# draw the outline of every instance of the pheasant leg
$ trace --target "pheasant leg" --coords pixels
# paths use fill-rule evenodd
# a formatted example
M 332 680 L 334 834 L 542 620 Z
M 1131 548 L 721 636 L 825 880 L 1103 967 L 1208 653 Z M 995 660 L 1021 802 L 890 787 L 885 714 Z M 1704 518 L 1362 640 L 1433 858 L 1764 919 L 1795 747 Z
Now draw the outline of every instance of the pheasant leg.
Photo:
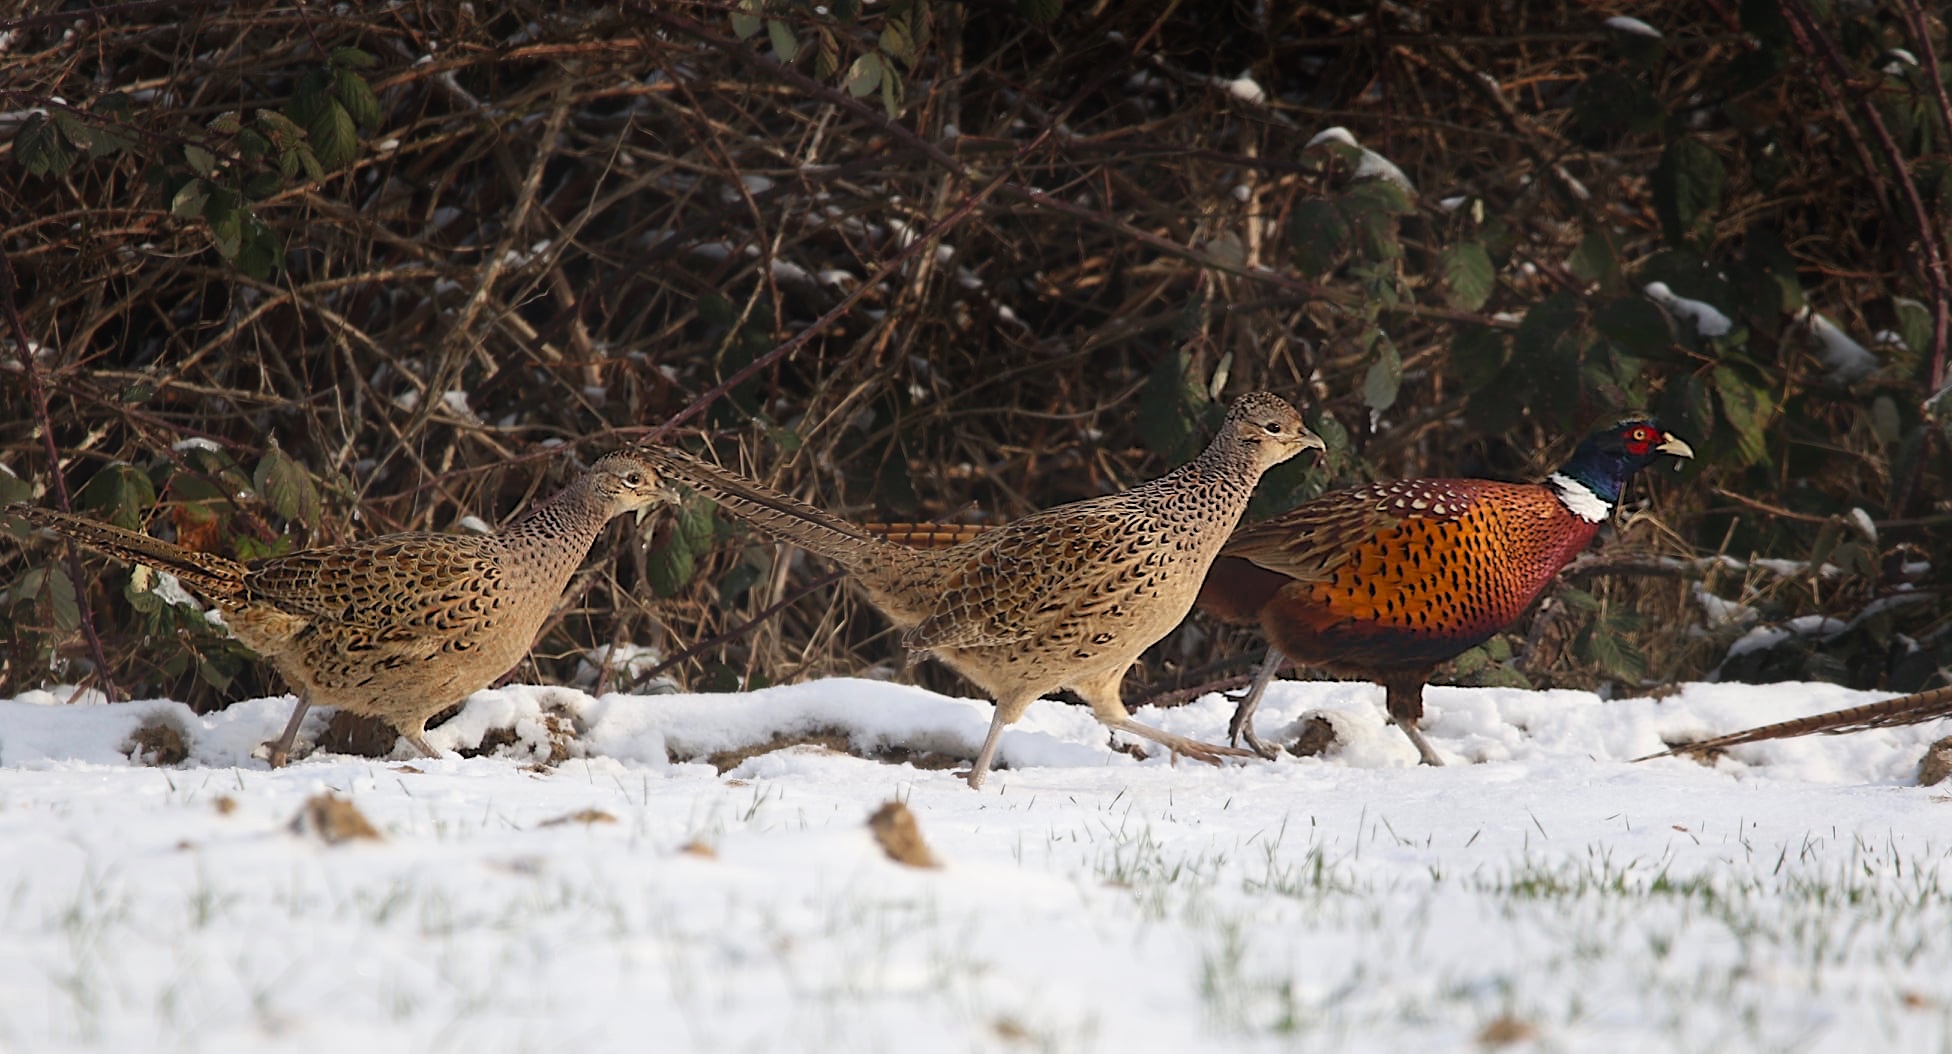
M 437 759 L 441 757 L 441 753 L 430 746 L 424 738 L 422 732 L 412 731 L 402 732 L 401 737 L 418 750 L 424 758 Z
M 1286 659 L 1276 648 L 1270 647 L 1252 685 L 1238 704 L 1229 724 L 1229 745 L 1237 745 L 1243 740 L 1255 753 L 1268 760 L 1276 759 L 1279 750 L 1262 742 L 1254 731 L 1252 717 L 1266 688 Z
M 1007 723 L 1005 709 L 999 705 L 985 740 L 971 769 L 957 774 L 966 780 L 972 789 L 980 789 L 990 768 L 1003 729 Z
M 1429 766 L 1442 767 L 1445 763 L 1428 742 L 1419 728 L 1417 720 L 1404 718 L 1391 719 L 1399 726 L 1417 749 L 1421 759 L 1421 763 Z
M 278 740 L 271 747 L 268 758 L 270 768 L 282 768 L 287 763 L 297 735 L 310 706 L 309 698 L 301 691 L 298 696 L 286 726 Z

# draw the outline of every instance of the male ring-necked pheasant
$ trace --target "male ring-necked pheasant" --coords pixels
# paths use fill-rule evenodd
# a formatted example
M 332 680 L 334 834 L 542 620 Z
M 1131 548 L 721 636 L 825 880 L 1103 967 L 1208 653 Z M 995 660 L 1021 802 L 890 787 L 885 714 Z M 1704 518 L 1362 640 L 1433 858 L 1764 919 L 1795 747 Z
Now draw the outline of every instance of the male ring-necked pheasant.
M 981 787 L 1003 730 L 1045 693 L 1069 687 L 1086 701 L 1099 721 L 1203 761 L 1247 753 L 1166 733 L 1134 721 L 1120 699 L 1121 679 L 1142 651 L 1174 628 L 1189 610 L 1207 571 L 1265 470 L 1301 452 L 1323 446 L 1290 405 L 1269 393 L 1253 393 L 1236 400 L 1215 439 L 1196 460 L 1128 491 L 1047 509 L 948 548 L 915 548 L 880 540 L 860 527 L 676 450 L 644 451 L 666 475 L 684 481 L 752 524 L 843 566 L 897 628 L 911 654 L 932 653 L 992 696 L 996 703 L 994 719 L 967 781 Z
M 1260 626 L 1271 645 L 1266 660 L 1230 722 L 1230 732 L 1266 757 L 1275 753 L 1255 736 L 1251 716 L 1284 657 L 1383 685 L 1390 718 L 1405 731 L 1426 764 L 1443 764 L 1420 731 L 1423 688 L 1438 665 L 1483 642 L 1518 618 L 1563 566 L 1590 542 L 1619 499 L 1628 478 L 1661 457 L 1692 458 L 1690 445 L 1648 420 L 1628 420 L 1589 435 L 1564 465 L 1540 484 L 1514 484 L 1481 479 L 1414 479 L 1370 484 L 1329 493 L 1236 532 L 1216 560 L 1198 597 L 1198 606 L 1227 622 Z
M 616 516 L 674 499 L 650 463 L 618 452 L 599 459 L 588 473 L 493 535 L 460 535 L 408 532 L 245 563 L 181 547 L 137 532 L 66 513 L 19 504 L 0 509 L 0 518 L 18 517 L 126 562 L 148 565 L 171 574 L 218 606 L 232 635 L 272 664 L 298 697 L 270 759 L 273 768 L 285 763 L 308 708 L 318 704 L 385 720 L 426 757 L 439 756 L 423 738 L 427 719 L 485 686 L 519 662 L 604 525 Z

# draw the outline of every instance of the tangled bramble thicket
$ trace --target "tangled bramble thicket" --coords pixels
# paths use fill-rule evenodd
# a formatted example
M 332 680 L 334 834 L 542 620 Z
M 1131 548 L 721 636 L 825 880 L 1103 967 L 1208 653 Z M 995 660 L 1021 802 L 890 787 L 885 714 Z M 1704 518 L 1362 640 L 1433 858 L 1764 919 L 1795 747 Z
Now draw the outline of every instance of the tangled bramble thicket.
M 1952 190 L 1944 15 L 1913 0 L 1819 13 L 1803 1 L 1635 4 L 1635 19 L 1601 19 L 1581 5 L 1082 5 L 924 0 L 442 4 L 130 3 L 83 11 L 35 0 L 0 26 L 6 312 L 0 319 L 0 499 L 60 504 L 241 557 L 403 528 L 464 529 L 464 516 L 501 517 L 628 436 L 707 442 L 775 485 L 863 518 L 1006 518 L 1153 477 L 1197 448 L 1228 394 L 1266 387 L 1304 404 L 1330 455 L 1269 477 L 1260 514 L 1345 482 L 1412 474 L 1538 475 L 1594 422 L 1631 407 L 1654 409 L 1702 455 L 1686 476 L 1645 480 L 1615 539 L 1565 574 L 1539 615 L 1463 659 L 1458 679 L 1646 688 L 1676 679 L 1811 677 L 1903 689 L 1943 682 L 1952 660 L 1944 555 L 1952 550 L 1946 366 L 1946 218 Z M 698 504 L 600 547 L 534 654 L 544 677 L 629 684 L 658 668 L 602 644 L 705 645 L 663 671 L 701 689 L 864 669 L 897 657 L 883 624 L 843 590 Z M 144 575 L 34 545 L 0 551 L 0 693 L 107 672 L 120 691 L 214 704 L 273 688 L 237 648 Z M 1147 656 L 1153 685 L 1199 684 L 1247 668 L 1259 644 L 1196 619 Z

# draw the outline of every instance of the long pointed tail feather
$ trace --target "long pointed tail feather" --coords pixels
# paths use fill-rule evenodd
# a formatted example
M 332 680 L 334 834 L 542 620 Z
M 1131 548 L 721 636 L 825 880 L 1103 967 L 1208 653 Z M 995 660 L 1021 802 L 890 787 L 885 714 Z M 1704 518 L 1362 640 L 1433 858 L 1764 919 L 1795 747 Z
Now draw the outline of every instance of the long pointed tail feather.
M 137 532 L 83 517 L 30 505 L 16 504 L 0 509 L 0 516 L 16 517 L 40 527 L 52 530 L 84 546 L 131 564 L 145 564 L 173 574 L 187 586 L 213 599 L 230 597 L 240 593 L 246 568 L 238 562 L 222 557 L 190 550 Z
M 1680 745 L 1669 750 L 1634 759 L 1638 761 L 1687 754 L 1696 754 L 1742 744 L 1814 734 L 1837 735 L 1878 728 L 1916 724 L 1952 715 L 1952 687 L 1943 687 L 1888 700 L 1756 727 L 1717 737 Z
M 995 529 L 994 525 L 933 522 L 870 522 L 862 524 L 860 528 L 864 533 L 896 544 L 918 549 L 935 549 L 952 547 L 975 539 L 985 532 Z
M 851 572 L 861 571 L 871 559 L 894 547 L 834 515 L 679 450 L 667 448 L 645 448 L 640 453 L 661 470 L 717 502 L 722 508 L 786 541 L 838 563 Z

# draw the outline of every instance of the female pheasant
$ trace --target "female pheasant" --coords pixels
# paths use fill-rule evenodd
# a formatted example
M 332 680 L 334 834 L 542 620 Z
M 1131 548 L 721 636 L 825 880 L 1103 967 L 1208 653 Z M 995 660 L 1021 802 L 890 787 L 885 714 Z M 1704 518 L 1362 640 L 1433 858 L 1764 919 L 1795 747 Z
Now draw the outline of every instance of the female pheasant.
M 0 520 L 17 517 L 123 561 L 167 571 L 217 605 L 231 634 L 277 669 L 297 697 L 286 727 L 269 754 L 272 768 L 285 764 L 309 707 L 319 705 L 383 719 L 423 756 L 439 756 L 423 737 L 426 720 L 481 688 L 521 660 L 603 527 L 616 516 L 676 500 L 649 463 L 626 452 L 601 457 L 586 475 L 493 535 L 458 535 L 410 532 L 242 563 L 64 512 L 22 505 L 0 506 Z
M 1286 657 L 1343 675 L 1375 680 L 1385 688 L 1389 716 L 1409 736 L 1425 764 L 1443 764 L 1418 728 L 1424 686 L 1437 666 L 1487 639 L 1518 618 L 1563 566 L 1589 543 L 1617 503 L 1627 479 L 1662 456 L 1693 458 L 1689 445 L 1649 420 L 1627 420 L 1586 437 L 1566 464 L 1540 484 L 1513 484 L 1480 479 L 1417 479 L 1377 483 L 1329 493 L 1234 533 L 1212 566 L 1196 605 L 1229 623 L 1260 626 L 1271 644 L 1266 660 L 1230 722 L 1231 735 L 1270 759 L 1275 753 L 1256 737 L 1250 720 L 1266 686 Z
M 1133 720 L 1120 699 L 1121 678 L 1144 650 L 1173 629 L 1189 611 L 1204 576 L 1266 469 L 1323 444 L 1286 401 L 1258 391 L 1238 398 L 1214 439 L 1198 459 L 1124 492 L 1056 506 L 943 548 L 895 545 L 810 505 L 675 449 L 647 448 L 641 452 L 665 475 L 678 479 L 754 525 L 841 565 L 896 627 L 911 654 L 931 653 L 990 694 L 997 704 L 992 724 L 966 780 L 973 789 L 982 786 L 1003 730 L 1045 693 L 1069 687 L 1086 701 L 1100 722 L 1206 762 L 1238 751 L 1163 732 Z

